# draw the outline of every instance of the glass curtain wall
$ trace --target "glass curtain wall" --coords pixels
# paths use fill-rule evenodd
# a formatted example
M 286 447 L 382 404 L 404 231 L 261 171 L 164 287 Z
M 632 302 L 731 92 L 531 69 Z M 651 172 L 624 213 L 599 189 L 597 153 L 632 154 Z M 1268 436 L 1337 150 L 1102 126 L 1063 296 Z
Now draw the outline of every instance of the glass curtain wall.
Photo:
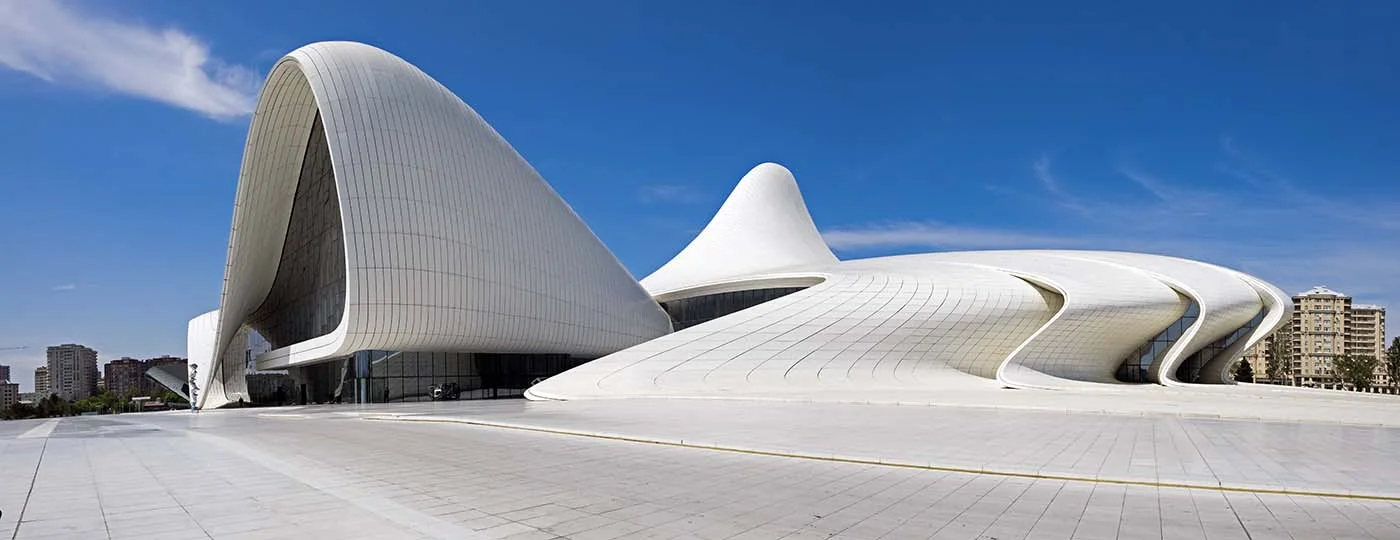
M 704 295 L 659 303 L 670 317 L 676 331 L 767 302 L 802 290 L 807 287 L 778 288 L 756 289 Z
M 1261 311 L 1246 324 L 1228 335 L 1214 342 L 1187 358 L 1178 368 L 1176 374 L 1178 380 L 1191 383 L 1199 382 L 1200 376 L 1200 370 L 1218 354 L 1258 327 L 1267 312 L 1267 309 Z
M 1145 343 L 1127 357 L 1116 372 L 1116 377 L 1119 381 L 1131 383 L 1149 383 L 1154 382 L 1150 375 L 1150 370 L 1152 365 L 1163 358 L 1168 350 L 1196 320 L 1199 316 L 1199 307 L 1193 300 L 1183 315 L 1155 337 Z
M 296 189 L 281 256 L 271 289 L 261 305 L 248 316 L 247 323 L 275 349 L 327 334 L 333 330 L 343 317 L 346 288 L 346 273 L 343 230 L 331 158 L 320 114 L 314 120 Z
M 1199 306 L 1193 301 L 1183 316 L 1151 340 L 1145 343 L 1126 358 L 1117 371 L 1116 377 L 1119 381 L 1133 383 L 1145 383 L 1154 382 L 1150 374 L 1150 367 L 1161 360 L 1168 350 L 1199 317 Z M 1268 310 L 1261 310 L 1250 322 L 1226 336 L 1214 342 L 1188 357 L 1177 369 L 1176 376 L 1179 381 L 1191 383 L 1198 382 L 1201 369 L 1218 354 L 1258 326 Z
M 432 386 L 455 383 L 461 391 L 461 399 L 490 399 L 522 396 L 525 390 L 537 382 L 582 364 L 589 360 L 562 354 L 506 354 L 484 353 L 403 352 L 379 350 L 359 351 L 345 363 L 333 362 L 324 365 L 333 366 L 330 373 L 340 384 L 340 401 L 345 402 L 372 403 L 418 401 L 429 401 Z

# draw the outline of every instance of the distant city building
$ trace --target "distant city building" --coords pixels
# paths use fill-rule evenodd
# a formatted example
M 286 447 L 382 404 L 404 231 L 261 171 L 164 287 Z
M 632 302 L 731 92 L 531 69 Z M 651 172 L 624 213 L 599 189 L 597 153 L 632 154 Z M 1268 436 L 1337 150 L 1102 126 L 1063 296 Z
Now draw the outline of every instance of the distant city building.
M 126 357 L 109 362 L 104 367 L 104 378 L 106 390 L 119 397 L 155 395 L 164 391 L 162 385 L 148 374 L 149 370 L 158 366 L 177 366 L 174 370 L 180 372 L 185 370 L 186 359 L 167 355 L 159 357 L 143 360 Z
M 6 365 L 0 365 L 0 382 L 7 382 L 11 380 L 11 370 L 10 366 Z
M 148 359 L 145 361 L 152 365 L 181 364 L 186 364 L 187 360 L 184 358 L 167 355 Z
M 1279 361 L 1284 363 L 1283 380 L 1271 381 L 1305 386 L 1335 387 L 1341 384 L 1333 369 L 1335 359 L 1343 355 L 1375 357 L 1378 361 L 1373 386 L 1389 386 L 1391 382 L 1382 364 L 1385 354 L 1385 307 L 1367 304 L 1353 304 L 1352 297 L 1325 287 L 1318 286 L 1293 296 L 1294 310 L 1291 326 L 1287 327 L 1291 335 L 1291 347 L 1275 348 L 1273 344 L 1276 336 L 1270 336 L 1245 353 L 1244 358 L 1250 362 L 1257 381 L 1267 380 L 1267 365 L 1273 350 L 1287 355 Z
M 34 372 L 34 383 L 35 393 L 41 399 L 47 398 L 51 393 L 51 380 L 49 376 L 49 371 L 47 366 L 37 366 Z
M 0 382 L 0 409 L 11 407 L 19 401 L 20 395 L 18 383 Z
M 97 351 L 78 344 L 64 344 L 47 348 L 47 362 L 50 384 L 50 392 L 58 395 L 63 399 L 71 401 L 84 399 L 95 394 L 97 390 L 98 373 L 97 362 Z
M 1369 356 L 1378 359 L 1373 386 L 1389 386 L 1391 382 L 1384 366 L 1386 348 L 1385 307 L 1371 304 L 1352 304 L 1350 323 L 1346 335 L 1346 354 L 1357 356 Z
M 145 362 L 134 358 L 124 357 L 119 359 L 108 362 L 104 365 L 104 378 L 106 391 L 123 398 L 136 395 L 146 395 L 144 382 L 144 372 L 147 366 Z
M 179 373 L 182 380 L 187 380 L 187 359 L 167 355 L 146 360 L 143 369 L 142 385 L 147 395 L 155 395 L 159 393 L 163 393 L 166 389 L 157 376 L 153 374 L 153 370 L 160 369 L 167 373 Z

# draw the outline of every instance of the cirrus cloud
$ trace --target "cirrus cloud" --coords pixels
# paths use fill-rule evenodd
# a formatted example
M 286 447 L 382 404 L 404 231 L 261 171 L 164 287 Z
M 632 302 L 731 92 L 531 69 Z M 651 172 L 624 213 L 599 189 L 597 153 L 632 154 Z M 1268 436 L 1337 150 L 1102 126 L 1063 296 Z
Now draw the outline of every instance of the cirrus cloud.
M 248 114 L 253 110 L 259 78 L 253 70 L 212 57 L 208 45 L 196 37 L 175 28 L 156 28 L 109 19 L 78 9 L 66 2 L 43 0 L 0 0 L 0 65 L 55 84 L 96 89 L 143 98 L 195 111 L 215 119 L 228 119 Z

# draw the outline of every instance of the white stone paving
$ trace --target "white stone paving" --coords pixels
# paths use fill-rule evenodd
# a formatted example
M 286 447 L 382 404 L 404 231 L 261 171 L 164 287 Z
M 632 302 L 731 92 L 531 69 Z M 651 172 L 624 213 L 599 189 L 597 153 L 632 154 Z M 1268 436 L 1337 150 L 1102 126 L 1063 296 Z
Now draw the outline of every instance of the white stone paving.
M 1035 475 L 1167 485 L 1218 486 L 1234 489 L 1388 497 L 1400 497 L 1400 428 L 1327 423 L 1236 420 L 1160 414 L 1132 415 L 978 407 L 936 407 L 724 400 L 635 399 L 570 402 L 505 402 L 468 408 L 459 412 L 385 411 L 378 416 L 403 420 L 460 421 L 699 446 L 859 461 L 1018 475 Z
M 821 408 L 782 412 L 771 404 L 687 402 L 686 406 L 644 401 L 596 404 L 499 401 L 367 407 L 321 407 L 66 418 L 47 437 L 18 439 L 43 421 L 0 422 L 0 538 L 599 538 L 772 539 L 776 538 L 1221 539 L 1400 538 L 1400 509 L 1395 501 L 1163 487 L 966 473 L 780 457 L 458 424 L 367 420 L 397 415 L 404 419 L 478 419 L 646 434 L 682 434 L 732 425 L 733 433 L 712 433 L 705 439 L 798 447 L 861 437 L 866 448 L 888 443 L 879 429 L 857 430 L 857 418 L 869 424 L 978 409 L 892 407 L 847 413 Z M 1022 448 L 988 457 L 1087 470 L 1099 458 L 1106 470 L 1146 474 L 1169 458 L 1136 450 L 1181 445 L 1174 457 L 1205 451 L 1199 458 L 1179 459 L 1181 471 L 1229 471 L 1242 479 L 1263 473 L 1241 466 L 1222 467 L 1218 460 L 1276 445 L 1297 445 L 1299 462 L 1327 452 L 1340 452 L 1304 471 L 1324 481 L 1351 458 L 1379 468 L 1396 435 L 1385 427 L 1227 422 L 1189 418 L 1061 414 L 1052 423 L 1028 411 L 982 411 L 994 415 L 963 425 L 924 424 L 913 439 L 933 456 L 973 456 L 972 448 L 1016 442 L 1014 434 L 979 441 L 975 430 L 1020 430 Z M 770 425 L 774 439 L 759 438 L 759 424 L 805 416 L 811 427 Z M 1370 471 L 1377 484 L 1397 473 L 1394 464 Z M 1044 435 L 1052 426 L 1081 432 L 1067 440 Z M 1034 447 L 1053 450 L 1054 459 L 1038 459 Z M 1177 423 L 1177 431 L 1139 422 Z M 1110 442 L 1086 434 L 1101 429 Z M 1210 422 L 1228 425 L 1213 433 Z

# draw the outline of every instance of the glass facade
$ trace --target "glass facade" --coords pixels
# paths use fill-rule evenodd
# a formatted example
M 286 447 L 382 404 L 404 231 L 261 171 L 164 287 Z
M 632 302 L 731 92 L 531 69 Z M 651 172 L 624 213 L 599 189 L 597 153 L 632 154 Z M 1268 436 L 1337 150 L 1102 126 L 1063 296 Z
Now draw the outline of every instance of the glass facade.
M 315 117 L 299 177 L 282 252 L 274 282 L 265 300 L 247 319 L 248 323 L 276 349 L 330 333 L 339 323 L 343 315 L 346 284 L 343 230 L 334 175 L 324 128 L 319 114 Z
M 706 295 L 664 302 L 660 304 L 671 318 L 674 330 L 678 331 L 704 322 L 767 302 L 802 290 L 807 287 L 785 287 L 747 290 Z
M 1237 329 L 1230 334 L 1214 342 L 1195 353 L 1182 362 L 1176 372 L 1177 379 L 1184 382 L 1195 383 L 1200 381 L 1200 370 L 1218 354 L 1255 329 L 1260 323 L 1268 311 L 1265 309 L 1256 314 L 1247 324 Z
M 490 399 L 522 396 L 525 390 L 537 382 L 582 364 L 589 360 L 564 354 L 525 354 L 370 351 L 359 351 L 349 358 L 290 370 L 294 379 L 295 389 L 294 402 L 330 402 L 371 403 L 417 401 L 429 401 L 432 386 L 455 383 L 461 391 L 460 399 Z
M 1183 315 L 1155 337 L 1145 343 L 1127 357 L 1117 370 L 1116 377 L 1119 381 L 1133 383 L 1147 383 L 1154 382 L 1150 374 L 1151 366 L 1162 359 L 1168 350 L 1196 320 L 1199 316 L 1199 305 L 1192 301 Z
M 1116 372 L 1116 377 L 1119 381 L 1133 383 L 1145 383 L 1154 382 L 1150 374 L 1151 366 L 1161 360 L 1168 350 L 1199 317 L 1199 307 L 1193 300 L 1183 316 L 1151 340 L 1145 343 L 1127 357 Z M 1250 322 L 1188 357 L 1179 366 L 1175 374 L 1177 380 L 1190 383 L 1198 382 L 1200 378 L 1200 370 L 1218 354 L 1257 327 L 1267 313 L 1266 309 L 1260 311 Z

